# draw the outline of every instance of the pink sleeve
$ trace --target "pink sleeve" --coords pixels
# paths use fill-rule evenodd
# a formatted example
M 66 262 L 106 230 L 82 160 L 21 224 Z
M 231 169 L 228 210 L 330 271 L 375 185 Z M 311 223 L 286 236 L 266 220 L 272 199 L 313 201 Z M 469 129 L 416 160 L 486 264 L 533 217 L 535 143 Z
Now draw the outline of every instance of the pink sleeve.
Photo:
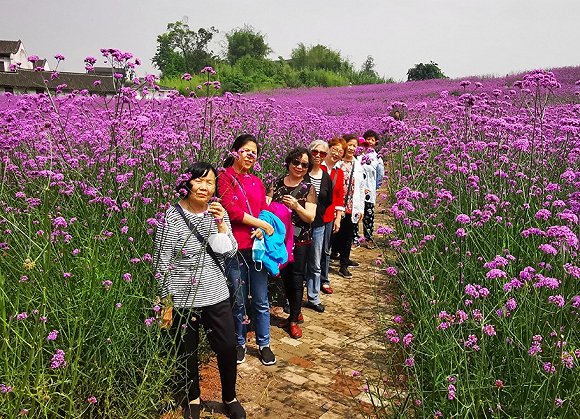
M 266 201 L 266 191 L 262 181 L 260 181 L 260 187 L 259 185 L 260 190 L 261 202 L 260 207 L 260 211 L 264 210 L 268 208 L 268 205 Z
M 242 223 L 243 218 L 246 211 L 240 206 L 241 202 L 236 192 L 236 185 L 234 180 L 227 174 L 220 173 L 218 180 L 218 188 L 222 206 L 223 206 L 226 210 L 232 223 Z

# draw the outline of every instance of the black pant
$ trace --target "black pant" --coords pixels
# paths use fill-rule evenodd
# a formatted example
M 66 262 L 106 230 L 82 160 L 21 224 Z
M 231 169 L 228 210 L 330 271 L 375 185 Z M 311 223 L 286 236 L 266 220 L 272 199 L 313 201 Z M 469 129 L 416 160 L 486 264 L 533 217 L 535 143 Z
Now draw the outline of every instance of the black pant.
M 352 221 L 352 214 L 345 213 L 343 218 L 342 218 L 339 230 L 333 237 L 332 249 L 332 253 L 340 253 L 340 263 L 341 267 L 347 267 L 350 256 L 354 233 L 354 229 L 355 225 Z
M 294 258 L 294 262 L 288 264 L 282 269 L 281 274 L 285 290 L 286 296 L 289 302 L 290 311 L 289 322 L 298 322 L 298 317 L 300 313 L 303 294 L 305 275 L 308 253 L 310 248 L 310 244 L 307 245 L 303 245 L 295 246 L 293 252 Z
M 222 400 L 231 402 L 236 396 L 235 388 L 237 375 L 236 348 L 236 342 L 233 318 L 229 299 L 217 304 L 196 309 L 175 308 L 173 314 L 173 323 L 170 331 L 175 337 L 175 347 L 178 365 L 175 381 L 176 387 L 176 400 L 181 406 L 200 397 L 199 376 L 199 361 L 198 352 L 200 323 L 204 326 L 211 349 L 216 353 L 222 388 Z
M 365 202 L 365 207 L 363 219 L 363 230 L 366 241 L 372 241 L 373 232 L 374 228 L 374 210 L 375 204 L 369 202 Z

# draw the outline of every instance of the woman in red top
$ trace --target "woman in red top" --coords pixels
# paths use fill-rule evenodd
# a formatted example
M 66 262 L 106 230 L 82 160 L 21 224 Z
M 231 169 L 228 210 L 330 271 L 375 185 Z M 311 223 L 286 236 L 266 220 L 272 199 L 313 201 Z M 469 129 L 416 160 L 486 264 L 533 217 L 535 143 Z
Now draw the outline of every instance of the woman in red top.
M 329 141 L 329 152 L 320 167 L 329 173 L 332 182 L 333 188 L 332 204 L 326 210 L 323 217 L 325 225 L 321 263 L 321 275 L 320 279 L 321 285 L 321 291 L 326 294 L 332 294 L 333 290 L 330 285 L 329 274 L 329 269 L 331 249 L 331 235 L 339 230 L 343 212 L 344 212 L 344 174 L 340 167 L 340 163 L 347 147 L 346 141 L 341 138 L 334 138 Z
M 264 365 L 272 365 L 276 363 L 276 358 L 270 348 L 270 309 L 268 297 L 268 277 L 266 269 L 257 270 L 252 258 L 253 237 L 261 238 L 264 232 L 270 236 L 274 231 L 273 226 L 258 218 L 260 211 L 267 208 L 265 188 L 261 180 L 250 172 L 256 161 L 259 151 L 257 140 L 252 135 L 246 134 L 237 137 L 231 148 L 231 154 L 224 163 L 225 170 L 220 171 L 218 186 L 222 204 L 227 211 L 230 218 L 233 234 L 238 243 L 238 257 L 230 260 L 227 269 L 228 283 L 233 301 L 233 311 L 237 342 L 237 362 L 242 363 L 245 359 L 248 316 L 246 314 L 246 302 L 251 294 L 252 315 L 255 323 L 256 340 L 261 360 Z

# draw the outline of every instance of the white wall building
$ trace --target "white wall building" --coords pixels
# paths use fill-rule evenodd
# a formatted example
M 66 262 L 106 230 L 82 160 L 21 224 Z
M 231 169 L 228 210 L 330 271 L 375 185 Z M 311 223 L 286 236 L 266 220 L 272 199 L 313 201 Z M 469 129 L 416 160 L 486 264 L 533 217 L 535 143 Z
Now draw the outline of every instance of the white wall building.
M 21 40 L 20 41 L 0 40 L 0 71 L 10 71 L 10 66 L 19 64 L 19 68 L 31 70 L 40 67 L 45 71 L 50 71 L 47 60 L 45 59 L 40 59 L 34 63 L 27 60 L 29 56 L 27 53 Z

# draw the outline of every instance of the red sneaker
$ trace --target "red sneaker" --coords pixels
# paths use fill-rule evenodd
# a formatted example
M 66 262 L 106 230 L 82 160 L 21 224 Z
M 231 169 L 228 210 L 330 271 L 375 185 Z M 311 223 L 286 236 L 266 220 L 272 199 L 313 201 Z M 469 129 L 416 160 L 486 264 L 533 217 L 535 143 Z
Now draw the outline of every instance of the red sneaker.
M 323 286 L 322 285 L 321 290 L 324 294 L 333 294 L 333 289 L 329 286 Z
M 278 327 L 282 328 L 286 328 L 290 325 L 289 318 L 288 318 L 281 320 L 278 325 Z M 298 316 L 298 322 L 296 323 L 300 324 L 304 322 L 304 318 L 301 312 Z
M 298 339 L 302 337 L 302 331 L 298 324 L 296 323 L 290 323 L 289 332 L 290 336 L 295 339 Z

